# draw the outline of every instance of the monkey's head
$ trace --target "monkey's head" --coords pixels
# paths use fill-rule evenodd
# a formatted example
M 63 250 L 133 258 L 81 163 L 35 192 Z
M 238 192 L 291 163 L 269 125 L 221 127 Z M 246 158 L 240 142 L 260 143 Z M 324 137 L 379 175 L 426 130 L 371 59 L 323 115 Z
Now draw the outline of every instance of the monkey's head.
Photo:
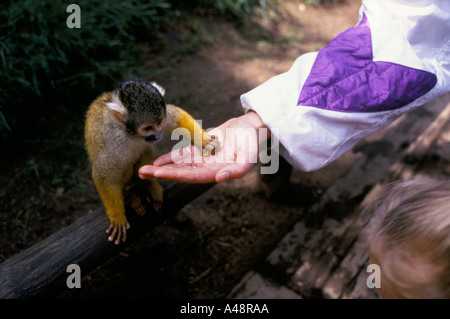
M 149 82 L 137 79 L 132 79 L 120 83 L 114 91 L 114 101 L 107 103 L 107 107 L 111 110 L 115 118 L 123 127 L 126 133 L 131 137 L 136 138 L 140 138 L 149 143 L 157 141 L 162 138 L 162 128 L 164 124 L 166 116 L 166 106 L 163 97 L 164 93 L 164 89 L 154 82 Z

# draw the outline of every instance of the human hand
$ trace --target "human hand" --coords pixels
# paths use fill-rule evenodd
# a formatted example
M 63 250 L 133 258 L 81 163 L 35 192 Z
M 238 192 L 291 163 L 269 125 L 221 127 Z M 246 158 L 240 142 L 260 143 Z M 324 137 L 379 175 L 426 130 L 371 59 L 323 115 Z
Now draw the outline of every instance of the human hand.
M 261 118 L 254 112 L 249 112 L 243 116 L 231 119 L 207 133 L 216 137 L 215 142 L 218 142 L 219 147 L 217 147 L 214 153 L 209 156 L 203 156 L 202 151 L 192 145 L 168 153 L 161 156 L 154 161 L 153 165 L 146 165 L 140 168 L 139 173 L 140 178 L 144 179 L 153 177 L 189 183 L 198 183 L 221 182 L 231 179 L 242 178 L 257 161 L 259 149 L 259 144 L 270 137 L 270 132 L 264 124 Z

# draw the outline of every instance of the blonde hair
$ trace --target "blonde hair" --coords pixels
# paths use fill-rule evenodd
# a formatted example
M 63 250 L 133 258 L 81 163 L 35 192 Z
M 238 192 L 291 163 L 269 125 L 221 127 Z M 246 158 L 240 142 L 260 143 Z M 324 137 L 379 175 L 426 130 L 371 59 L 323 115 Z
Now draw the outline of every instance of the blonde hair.
M 384 186 L 377 194 L 365 203 L 362 218 L 368 223 L 363 231 L 370 252 L 379 264 L 382 276 L 388 280 L 395 290 L 396 295 L 403 298 L 450 298 L 450 180 L 437 180 L 423 177 L 405 181 L 397 181 Z

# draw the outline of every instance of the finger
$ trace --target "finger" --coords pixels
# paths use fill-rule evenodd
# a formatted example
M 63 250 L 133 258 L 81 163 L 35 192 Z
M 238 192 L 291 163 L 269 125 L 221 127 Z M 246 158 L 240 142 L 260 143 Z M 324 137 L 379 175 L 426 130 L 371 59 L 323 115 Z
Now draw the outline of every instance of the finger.
M 125 242 L 127 237 L 126 225 L 123 225 L 122 228 L 122 242 Z
M 116 239 L 114 243 L 116 244 L 114 245 L 119 245 L 120 243 L 120 242 L 122 235 L 122 227 L 118 226 L 116 228 L 118 229 L 118 233 Z
M 190 170 L 197 167 L 195 165 L 179 163 L 172 163 L 170 164 L 166 164 L 162 166 L 146 165 L 142 166 L 139 170 L 139 178 L 144 179 L 150 178 L 154 177 L 159 178 L 169 179 L 170 176 L 175 176 L 175 172 L 171 170 L 177 170 L 182 175 L 185 169 L 188 174 Z M 171 171 L 167 170 L 170 169 Z M 181 172 L 179 171 L 184 170 Z
M 253 165 L 253 163 L 236 163 L 228 165 L 226 167 L 218 171 L 215 177 L 216 182 L 220 183 L 230 179 L 236 179 L 244 177 L 249 170 L 250 170 Z
M 139 168 L 139 178 L 144 179 L 152 177 L 154 177 L 154 174 L 156 167 L 152 165 L 145 165 Z
M 113 230 L 111 234 L 108 239 L 110 241 L 114 241 L 115 236 L 116 237 L 117 232 L 117 228 L 114 224 Z
M 192 154 L 191 146 L 174 150 L 159 157 L 154 161 L 153 165 L 158 166 L 160 166 L 168 164 L 177 162 L 182 161 L 187 158 Z
M 207 166 L 200 167 L 188 166 L 175 167 L 167 166 L 163 166 L 159 167 L 155 167 L 153 174 L 154 177 L 170 180 L 187 183 L 207 183 L 215 181 L 215 176 L 217 169 L 212 169 Z
M 170 152 L 165 154 L 164 154 L 160 156 L 156 159 L 154 160 L 153 165 L 159 165 L 157 166 L 173 163 L 172 158 L 172 152 Z
M 107 229 L 106 232 L 106 234 L 109 234 L 113 228 L 114 226 L 112 222 Z

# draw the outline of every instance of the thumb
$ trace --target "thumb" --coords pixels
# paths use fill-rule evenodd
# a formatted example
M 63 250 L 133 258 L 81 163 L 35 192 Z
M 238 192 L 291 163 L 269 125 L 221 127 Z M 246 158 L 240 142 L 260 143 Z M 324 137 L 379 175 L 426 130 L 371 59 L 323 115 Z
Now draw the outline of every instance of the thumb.
M 216 173 L 215 178 L 216 182 L 220 183 L 230 179 L 238 179 L 244 177 L 251 168 L 254 165 L 251 163 L 236 163 L 227 166 L 223 168 Z

